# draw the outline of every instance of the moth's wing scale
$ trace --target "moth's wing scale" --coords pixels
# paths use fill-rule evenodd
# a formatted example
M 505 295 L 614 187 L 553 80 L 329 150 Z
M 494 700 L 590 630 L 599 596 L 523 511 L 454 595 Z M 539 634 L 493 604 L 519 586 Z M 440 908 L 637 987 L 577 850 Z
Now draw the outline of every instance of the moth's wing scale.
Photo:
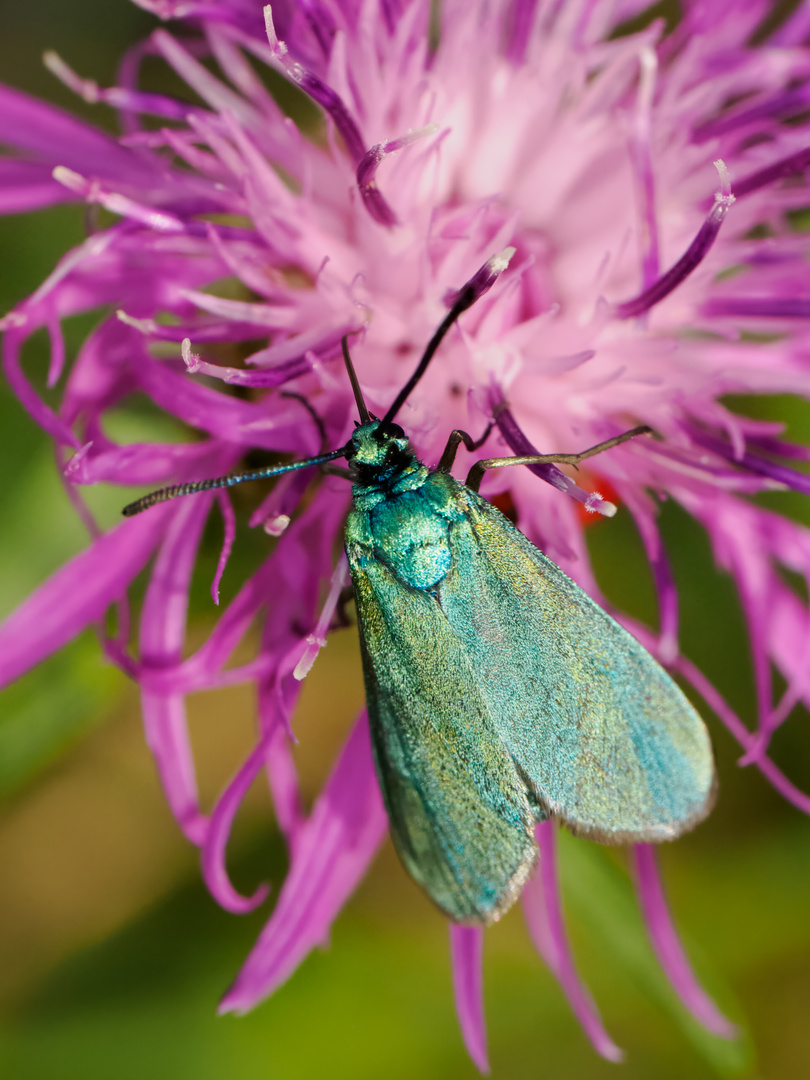
M 545 808 L 563 819 L 577 833 L 610 843 L 666 840 L 687 831 L 707 814 L 714 798 L 715 772 L 710 742 L 703 721 L 671 678 L 628 632 L 624 630 L 490 504 L 445 474 L 432 474 L 431 481 L 443 484 L 464 512 L 451 531 L 452 566 L 437 590 L 442 611 L 475 671 L 478 686 L 501 737 Z
M 373 750 L 394 843 L 406 868 L 437 904 L 456 922 L 491 923 L 516 900 L 536 860 L 533 826 L 544 811 L 532 801 L 491 718 L 470 659 L 430 593 L 404 585 L 382 564 L 346 541 L 357 609 Z

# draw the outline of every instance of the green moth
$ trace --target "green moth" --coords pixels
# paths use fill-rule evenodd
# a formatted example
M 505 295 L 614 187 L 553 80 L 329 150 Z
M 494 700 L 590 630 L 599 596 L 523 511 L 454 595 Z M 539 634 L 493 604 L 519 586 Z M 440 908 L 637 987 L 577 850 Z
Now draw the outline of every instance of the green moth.
M 488 923 L 497 919 L 517 897 L 535 862 L 534 825 L 554 814 L 577 833 L 605 843 L 668 840 L 691 828 L 709 811 L 715 785 L 712 752 L 704 724 L 676 684 L 641 645 L 531 543 L 497 509 L 443 470 L 430 471 L 415 457 L 401 428 L 372 421 L 357 428 L 346 457 L 363 481 L 355 483 L 345 539 L 357 609 L 373 750 L 395 845 L 405 866 L 443 911 L 456 921 Z
M 501 268 L 494 258 L 461 290 L 411 377 L 381 420 L 368 415 L 344 340 L 343 350 L 360 417 L 350 440 L 337 450 L 290 464 L 163 489 L 124 508 L 128 516 L 172 497 L 264 478 L 344 458 L 353 487 L 344 541 L 356 603 L 373 752 L 395 846 L 405 867 L 438 906 L 456 922 L 486 924 L 497 920 L 517 898 L 536 861 L 535 824 L 554 815 L 576 833 L 603 843 L 657 842 L 681 836 L 710 811 L 715 789 L 715 771 L 707 728 L 679 688 L 648 652 L 476 491 L 485 468 L 507 465 L 562 462 L 573 464 L 650 429 L 639 428 L 578 454 L 489 459 L 475 465 L 464 485 L 449 474 L 458 446 L 479 447 L 466 433 L 453 431 L 437 468 L 430 470 L 418 459 L 394 417 L 418 381 L 452 323 L 491 285 Z

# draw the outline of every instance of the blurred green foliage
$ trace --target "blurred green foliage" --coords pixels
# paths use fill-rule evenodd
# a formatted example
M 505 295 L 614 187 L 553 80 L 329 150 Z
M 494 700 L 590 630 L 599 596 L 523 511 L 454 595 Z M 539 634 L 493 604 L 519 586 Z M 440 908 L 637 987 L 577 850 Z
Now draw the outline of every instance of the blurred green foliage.
M 388 846 L 335 926 L 330 949 L 316 952 L 274 997 L 246 1018 L 216 1017 L 216 1001 L 233 978 L 267 915 L 267 908 L 240 919 L 219 910 L 201 886 L 195 854 L 177 837 L 139 732 L 136 695 L 122 675 L 106 665 L 90 632 L 0 695 L 0 852 L 5 882 L 0 898 L 0 1070 L 14 1080 L 276 1078 L 285 1080 L 473 1077 L 454 1019 L 445 924 L 407 879 Z M 696 833 L 661 853 L 672 904 L 700 977 L 732 1019 L 750 1032 L 733 1044 L 707 1036 L 689 1019 L 662 977 L 645 938 L 622 854 L 561 837 L 563 887 L 575 952 L 612 1035 L 628 1052 L 620 1069 L 596 1058 L 514 912 L 486 935 L 486 998 L 494 1076 L 535 1076 L 672 1080 L 730 1075 L 786 1080 L 806 1075 L 810 956 L 810 823 L 780 799 L 754 769 L 737 769 L 738 747 L 710 716 L 720 769 L 721 795 L 716 813 Z M 0 385 L 0 614 L 4 614 L 87 541 L 60 485 L 49 442 Z M 111 125 L 112 113 L 77 103 L 37 63 L 42 48 L 54 47 L 80 72 L 109 84 L 120 50 L 154 22 L 126 0 L 42 0 L 36 5 L 16 5 L 0 43 L 2 79 Z M 705 534 L 676 506 L 665 505 L 661 519 L 681 598 L 684 648 L 749 724 L 754 719 L 747 637 L 733 586 L 715 567 Z M 313 798 L 363 696 L 356 644 L 348 632 L 336 635 L 312 672 L 296 722 L 305 795 Z M 0 310 L 35 288 L 65 250 L 82 238 L 82 209 L 61 207 L 22 218 L 0 219 Z M 589 545 L 598 577 L 610 601 L 655 626 L 655 603 L 648 567 L 629 514 L 590 527 Z M 252 701 L 246 690 L 191 704 L 204 800 L 209 802 L 251 743 Z M 234 880 L 245 890 L 268 878 L 277 892 L 287 861 L 265 797 L 249 799 L 232 844 Z M 799 709 L 775 740 L 774 757 L 801 787 L 810 788 L 807 718 Z M 219 525 L 208 532 L 192 605 L 201 632 L 210 610 L 206 592 L 216 560 Z M 807 407 L 790 399 L 756 404 L 757 415 L 790 420 L 792 437 L 810 443 Z M 234 558 L 253 566 L 264 551 L 264 536 L 246 531 L 242 514 Z M 116 518 L 121 493 L 100 490 L 92 504 L 106 524 Z M 37 338 L 26 352 L 26 367 L 35 379 L 45 371 L 46 341 Z M 115 420 L 147 437 L 158 420 L 135 409 Z M 809 523 L 806 499 L 773 495 L 774 507 Z M 91 316 L 68 326 L 69 354 L 96 321 Z

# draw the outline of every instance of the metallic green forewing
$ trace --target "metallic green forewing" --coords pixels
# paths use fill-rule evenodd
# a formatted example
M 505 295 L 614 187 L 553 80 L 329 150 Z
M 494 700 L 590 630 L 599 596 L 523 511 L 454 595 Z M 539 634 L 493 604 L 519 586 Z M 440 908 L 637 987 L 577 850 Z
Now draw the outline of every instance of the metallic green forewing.
M 447 474 L 429 472 L 417 460 L 397 472 L 395 483 L 357 483 L 346 531 L 346 548 L 354 585 L 375 761 L 396 847 L 408 870 L 442 909 L 456 921 L 492 922 L 515 900 L 534 863 L 533 824 L 553 812 L 577 832 L 605 842 L 658 841 L 680 835 L 708 813 L 714 792 L 714 765 L 706 727 L 677 686 L 645 650 L 492 506 Z M 365 435 L 375 424 L 356 432 L 355 467 L 362 469 Z M 384 453 L 369 440 L 368 457 Z
M 381 562 L 369 559 L 364 566 L 348 548 L 360 630 L 372 741 L 378 774 L 395 844 L 405 867 L 444 911 L 457 921 L 492 921 L 516 899 L 534 864 L 536 853 L 532 830 L 537 817 L 507 749 L 498 734 L 469 657 L 431 595 L 399 582 Z
M 691 828 L 709 812 L 714 794 L 715 773 L 710 741 L 703 722 L 677 685 L 641 645 L 518 531 L 497 509 L 447 476 L 433 474 L 468 507 L 465 519 L 451 530 L 452 567 L 438 588 L 439 602 L 448 623 L 470 657 L 497 728 L 513 758 L 548 811 L 560 816 L 575 832 L 608 843 L 670 840 Z

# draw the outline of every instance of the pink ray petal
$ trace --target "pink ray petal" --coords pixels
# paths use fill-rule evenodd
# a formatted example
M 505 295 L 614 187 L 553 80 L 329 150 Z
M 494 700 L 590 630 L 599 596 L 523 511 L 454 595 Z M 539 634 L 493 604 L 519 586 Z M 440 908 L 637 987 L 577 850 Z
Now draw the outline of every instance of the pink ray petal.
M 214 899 L 226 910 L 239 914 L 253 910 L 265 900 L 269 892 L 269 885 L 261 884 L 249 898 L 238 893 L 231 883 L 225 863 L 226 848 L 234 818 L 247 792 L 261 770 L 264 763 L 271 735 L 262 738 L 221 794 L 211 815 L 206 837 L 202 847 L 201 862 L 203 877 Z
M 296 853 L 301 834 L 306 824 L 295 761 L 291 749 L 291 743 L 285 723 L 278 723 L 278 695 L 276 689 L 262 684 L 259 689 L 259 707 L 263 731 L 272 728 L 267 745 L 265 760 L 268 782 L 272 796 L 277 823 L 291 851 Z
M 480 927 L 450 924 L 450 935 L 454 993 L 457 1015 L 467 1051 L 480 1072 L 487 1075 L 490 1071 L 487 1052 L 487 1041 L 483 999 L 483 948 L 484 930 Z
M 753 748 L 757 737 L 755 733 L 750 732 L 708 680 L 696 666 L 681 656 L 674 667 L 687 679 L 744 749 L 749 750 Z M 784 798 L 806 814 L 810 814 L 810 795 L 798 789 L 768 757 L 759 754 L 754 764 Z
M 111 604 L 121 598 L 129 584 L 145 565 L 161 538 L 167 515 L 162 508 L 157 514 L 143 515 L 124 522 L 101 537 L 58 570 L 9 616 L 0 627 L 0 685 L 5 685 L 70 641 L 86 627 L 100 619 Z
M 154 183 L 159 174 L 154 163 L 122 147 L 112 138 L 55 106 L 44 103 L 8 86 L 0 86 L 0 141 L 9 145 L 33 151 L 55 164 L 88 168 L 99 175 L 124 179 L 130 182 Z
M 733 1039 L 739 1034 L 738 1030 L 719 1010 L 697 980 L 673 924 L 661 880 L 654 846 L 647 844 L 636 844 L 632 848 L 637 880 L 637 891 L 651 942 L 664 972 L 684 1005 L 707 1030 L 723 1038 Z
M 372 763 L 367 719 L 364 713 L 356 724 L 306 825 L 301 830 L 298 846 L 271 919 L 263 931 L 235 981 L 220 1004 L 220 1012 L 244 1012 L 273 991 L 288 978 L 313 947 L 323 943 L 338 912 L 358 884 L 385 835 L 388 824 Z
M 222 512 L 224 527 L 223 543 L 218 560 L 214 578 L 211 585 L 211 595 L 215 604 L 219 606 L 219 588 L 233 545 L 236 533 L 236 521 L 232 503 L 226 492 L 218 492 L 218 501 Z
M 607 1034 L 595 1005 L 587 989 L 580 980 L 575 968 L 565 927 L 558 878 L 556 842 L 557 822 L 553 819 L 537 824 L 535 833 L 540 849 L 539 869 L 523 889 L 523 910 L 532 940 L 544 961 L 559 982 L 576 1016 L 597 1052 L 607 1060 L 617 1062 L 622 1060 L 623 1054 Z
M 154 668 L 171 671 L 180 664 L 185 637 L 189 587 L 203 528 L 213 499 L 210 493 L 202 493 L 196 497 L 170 505 L 173 512 L 166 538 L 156 562 L 144 600 L 140 628 L 141 665 L 143 670 Z M 184 694 L 173 689 L 170 673 L 164 690 L 142 687 L 142 705 L 147 742 L 155 759 L 169 804 L 185 835 L 195 844 L 203 843 L 208 823 L 199 810 L 193 757 L 188 734 Z M 150 517 L 151 510 L 141 517 Z

